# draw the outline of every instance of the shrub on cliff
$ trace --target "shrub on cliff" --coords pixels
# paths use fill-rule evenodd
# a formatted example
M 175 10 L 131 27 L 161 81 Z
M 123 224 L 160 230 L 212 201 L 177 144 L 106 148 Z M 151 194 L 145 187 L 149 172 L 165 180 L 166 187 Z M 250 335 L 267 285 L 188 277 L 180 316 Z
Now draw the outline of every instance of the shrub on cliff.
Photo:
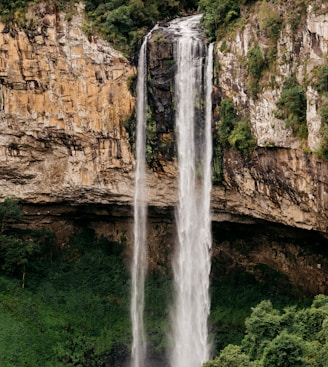
M 204 12 L 203 24 L 204 24 L 207 37 L 212 41 L 218 39 L 219 34 L 226 32 L 226 31 L 230 24 L 231 24 L 240 17 L 241 10 L 241 6 L 249 4 L 254 2 L 254 0 L 199 0 L 199 10 Z
M 241 0 L 199 0 L 199 9 L 205 13 L 203 21 L 206 29 L 206 33 L 209 39 L 213 41 L 216 39 L 216 33 L 221 27 L 226 26 L 232 21 L 236 19 L 240 16 L 240 6 Z
M 255 100 L 257 97 L 257 95 L 259 91 L 259 82 L 261 78 L 263 70 L 264 70 L 265 66 L 265 62 L 260 47 L 257 45 L 250 49 L 247 56 L 247 64 L 250 75 L 249 76 L 248 85 L 248 89 L 250 93 L 250 94 Z
M 251 131 L 250 127 L 249 122 L 246 118 L 240 119 L 237 114 L 235 107 L 232 101 L 228 99 L 222 99 L 219 110 L 220 116 L 220 121 L 218 127 L 217 135 L 218 141 L 222 147 L 231 147 L 244 153 L 248 153 L 256 147 L 256 143 Z
M 278 108 L 275 114 L 276 117 L 285 121 L 286 127 L 290 127 L 295 135 L 301 138 L 306 138 L 308 133 L 307 129 L 306 118 L 306 113 L 307 105 L 306 96 L 304 91 L 302 87 L 298 82 L 295 76 L 290 76 L 292 77 L 287 78 L 282 86 L 282 90 L 280 98 L 276 104 Z
M 320 108 L 319 112 L 321 119 L 322 126 L 321 127 L 321 140 L 320 145 L 316 153 L 318 157 L 324 159 L 328 159 L 328 103 L 326 103 Z

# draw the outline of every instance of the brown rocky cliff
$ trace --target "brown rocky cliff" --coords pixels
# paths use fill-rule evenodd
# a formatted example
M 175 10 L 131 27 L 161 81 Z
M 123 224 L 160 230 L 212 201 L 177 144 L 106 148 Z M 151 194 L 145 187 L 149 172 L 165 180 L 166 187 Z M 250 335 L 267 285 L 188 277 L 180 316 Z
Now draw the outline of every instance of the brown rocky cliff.
M 25 30 L 19 29 L 9 30 L 4 24 L 0 24 L 0 117 L 1 121 L 0 154 L 0 191 L 3 196 L 15 195 L 27 202 L 44 203 L 66 201 L 77 202 L 93 202 L 130 201 L 133 190 L 131 176 L 133 169 L 133 159 L 124 124 L 125 120 L 131 115 L 135 102 L 128 88 L 129 77 L 135 74 L 135 70 L 122 55 L 101 39 L 94 37 L 87 37 L 81 30 L 83 22 L 83 7 L 77 4 L 77 11 L 70 22 L 65 20 L 65 15 L 61 13 L 49 13 L 48 5 L 42 4 L 30 9 L 27 15 L 28 22 L 34 25 Z
M 23 202 L 25 215 L 23 224 L 47 228 L 55 232 L 59 243 L 64 245 L 77 227 L 90 226 L 100 236 L 106 236 L 116 240 L 126 237 L 129 245 L 127 251 L 131 252 L 133 220 L 131 207 L 133 202 L 134 178 L 134 159 L 124 122 L 134 111 L 135 100 L 128 89 L 129 77 L 135 75 L 135 70 L 124 57 L 101 39 L 83 35 L 83 10 L 80 6 L 70 22 L 66 21 L 64 14 L 52 14 L 41 4 L 30 10 L 28 16 L 34 26 L 27 29 L 7 29 L 4 24 L 0 26 L 0 195 L 5 196 L 15 195 Z M 223 182 L 212 189 L 212 205 L 214 228 L 214 262 L 226 255 L 237 266 L 252 267 L 258 263 L 266 264 L 286 274 L 294 281 L 302 269 L 301 282 L 312 277 L 311 284 L 303 287 L 313 292 L 326 292 L 327 263 L 319 256 L 304 264 L 298 250 L 290 251 L 283 243 L 279 248 L 273 246 L 269 228 L 272 222 L 284 224 L 284 238 L 296 228 L 319 231 L 320 239 L 328 234 L 328 164 L 311 153 L 305 153 L 301 145 L 272 113 L 281 89 L 264 89 L 256 101 L 247 96 L 247 76 L 244 59 L 252 39 L 252 25 L 246 25 L 243 29 L 234 33 L 228 41 L 229 51 L 222 53 L 220 43 L 216 49 L 216 58 L 220 65 L 216 86 L 215 103 L 227 96 L 233 99 L 237 107 L 251 116 L 252 129 L 259 148 L 247 157 L 232 149 L 225 150 L 223 157 Z M 151 161 L 147 182 L 150 206 L 148 227 L 149 268 L 164 271 L 171 257 L 175 234 L 173 209 L 176 203 L 176 164 L 174 156 L 174 129 L 173 125 L 174 105 L 172 76 L 175 68 L 171 41 L 156 31 L 149 44 L 149 102 L 156 124 L 151 132 L 161 144 L 160 148 L 155 144 L 158 165 Z M 311 61 L 306 65 L 323 64 L 328 42 L 325 16 L 316 17 L 309 12 L 307 27 L 302 33 L 305 43 L 294 63 L 284 67 L 276 76 L 280 81 L 283 70 L 297 70 L 303 56 Z M 314 150 L 320 139 L 320 119 L 318 114 L 316 94 L 309 86 L 307 115 L 309 132 L 309 145 Z M 245 229 L 241 241 L 235 243 L 219 240 L 227 222 L 229 236 L 240 227 Z M 292 48 L 292 42 L 286 41 L 286 33 L 281 33 L 280 53 L 287 43 Z M 243 238 L 253 226 L 255 232 L 253 241 Z M 241 252 L 242 244 L 250 242 L 247 256 Z M 268 236 L 259 246 L 259 229 Z M 309 30 L 316 41 L 314 50 L 308 38 Z M 267 141 L 274 145 L 266 148 Z
M 0 188 L 2 196 L 15 195 L 26 203 L 43 204 L 66 202 L 78 204 L 104 204 L 131 205 L 133 200 L 133 176 L 134 160 L 124 122 L 133 112 L 135 101 L 128 89 L 129 76 L 135 75 L 135 70 L 124 57 L 99 38 L 86 37 L 81 30 L 83 22 L 83 10 L 80 6 L 70 22 L 66 21 L 64 14 L 50 14 L 42 4 L 29 11 L 33 26 L 28 30 L 15 30 L 11 32 L 2 25 L 0 36 L 0 87 L 1 101 Z M 220 64 L 216 97 L 231 96 L 237 106 L 250 114 L 253 131 L 261 148 L 247 158 L 232 150 L 225 151 L 223 162 L 223 183 L 212 188 L 213 221 L 245 221 L 261 219 L 307 229 L 312 229 L 327 233 L 328 222 L 327 215 L 327 162 L 317 159 L 314 154 L 305 154 L 297 139 L 274 117 L 273 110 L 281 89 L 264 88 L 255 101 L 247 95 L 247 75 L 243 60 L 254 39 L 254 30 L 249 24 L 232 35 L 228 41 L 229 51 L 222 52 L 219 43 L 216 56 Z M 156 123 L 155 133 L 162 147 L 156 153 L 161 163 L 148 171 L 148 192 L 150 205 L 160 213 L 161 208 L 172 208 L 176 202 L 175 178 L 176 166 L 171 154 L 174 149 L 174 130 L 172 126 L 172 81 L 167 80 L 174 70 L 170 40 L 155 31 L 149 46 L 150 84 L 150 102 Z M 309 12 L 305 29 L 301 30 L 299 36 L 304 38 L 304 47 L 300 49 L 289 67 L 282 65 L 277 77 L 298 69 L 303 57 L 307 57 L 309 67 L 322 63 L 328 38 L 324 14 L 317 17 Z M 308 109 L 309 147 L 314 146 L 321 130 L 314 92 L 309 87 Z M 312 33 L 318 30 L 315 54 L 307 35 L 310 28 Z M 281 32 L 278 53 L 288 44 L 286 32 Z M 266 148 L 265 141 L 274 141 L 274 147 Z
M 242 155 L 232 149 L 224 151 L 223 166 L 223 184 L 225 191 L 223 200 L 213 201 L 215 209 L 222 210 L 222 205 L 231 213 L 242 213 L 255 218 L 260 218 L 301 228 L 318 230 L 327 233 L 328 229 L 328 162 L 317 157 L 316 151 L 320 145 L 323 127 L 320 116 L 320 108 L 326 97 L 320 96 L 314 87 L 314 76 L 317 69 L 326 64 L 326 57 L 328 49 L 328 9 L 326 4 L 316 7 L 309 5 L 305 12 L 298 14 L 295 9 L 290 14 L 289 7 L 293 2 L 288 3 L 284 6 L 263 2 L 258 2 L 248 9 L 244 26 L 229 34 L 217 44 L 216 60 L 217 64 L 217 81 L 216 89 L 219 99 L 228 98 L 233 101 L 238 112 L 249 119 L 258 147 L 256 151 L 249 156 Z M 275 115 L 284 80 L 294 75 L 305 92 L 307 101 L 306 112 L 306 122 L 309 137 L 305 140 L 297 138 L 290 127 L 286 126 L 285 121 L 278 119 Z M 256 97 L 250 91 L 250 73 L 247 68 L 249 52 L 254 46 L 259 47 L 264 58 L 269 65 L 260 79 Z M 283 21 L 275 39 L 268 37 L 267 22 L 275 18 Z M 299 26 L 292 28 L 290 19 L 294 16 L 299 18 L 294 22 L 301 22 Z M 215 198 L 220 196 L 221 188 L 216 186 L 213 194 Z M 269 55 L 275 49 L 274 56 Z

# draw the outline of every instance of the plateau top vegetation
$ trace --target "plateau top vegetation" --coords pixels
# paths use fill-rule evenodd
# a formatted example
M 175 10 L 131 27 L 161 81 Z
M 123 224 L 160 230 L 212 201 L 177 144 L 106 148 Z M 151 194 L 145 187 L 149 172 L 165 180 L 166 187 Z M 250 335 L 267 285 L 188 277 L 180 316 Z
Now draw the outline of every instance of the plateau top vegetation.
M 254 2 L 253 0 L 160 0 L 149 1 L 135 0 L 112 0 L 108 1 L 104 0 L 84 0 L 87 17 L 84 30 L 88 34 L 98 34 L 113 44 L 113 46 L 128 54 L 135 50 L 140 46 L 140 42 L 143 37 L 157 22 L 166 21 L 176 17 L 189 15 L 199 11 L 205 13 L 203 23 L 206 29 L 206 33 L 210 39 L 214 39 L 218 29 L 227 27 L 240 17 L 241 7 Z M 18 0 L 14 1 L 0 0 L 0 13 L 3 22 L 24 27 L 28 27 L 28 23 L 25 18 L 26 8 L 42 2 L 38 0 Z M 68 18 L 74 14 L 75 9 L 74 4 L 78 2 L 77 0 L 55 0 L 47 4 L 48 12 L 57 12 L 62 10 L 66 12 Z

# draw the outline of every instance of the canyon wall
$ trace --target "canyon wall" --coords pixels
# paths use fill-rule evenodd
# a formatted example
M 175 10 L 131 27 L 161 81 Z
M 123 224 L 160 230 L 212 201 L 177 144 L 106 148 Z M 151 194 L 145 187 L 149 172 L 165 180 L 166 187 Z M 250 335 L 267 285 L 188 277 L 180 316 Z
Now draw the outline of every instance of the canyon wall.
M 0 118 L 1 124 L 0 147 L 0 192 L 2 196 L 15 196 L 29 203 L 54 203 L 64 201 L 75 203 L 84 202 L 129 202 L 133 193 L 131 182 L 134 161 L 124 123 L 133 111 L 135 101 L 128 89 L 129 78 L 135 74 L 135 70 L 124 57 L 107 43 L 97 37 L 87 37 L 82 30 L 84 20 L 83 6 L 79 4 L 72 19 L 68 22 L 64 13 L 55 12 L 45 3 L 31 7 L 27 15 L 26 28 L 11 28 L 4 24 L 0 24 Z
M 24 205 L 24 225 L 48 226 L 57 233 L 59 242 L 64 244 L 78 226 L 91 225 L 99 235 L 110 236 L 118 241 L 123 235 L 131 242 L 133 192 L 134 188 L 133 118 L 135 99 L 129 88 L 137 71 L 124 56 L 99 37 L 85 35 L 83 31 L 84 17 L 83 6 L 78 4 L 72 18 L 68 20 L 64 13 L 51 11 L 45 3 L 29 8 L 27 27 L 15 28 L 0 24 L 0 196 L 17 196 Z M 273 69 L 262 77 L 261 87 L 255 99 L 249 91 L 249 73 L 246 60 L 249 50 L 257 44 L 265 54 L 270 45 L 261 28 L 260 5 L 256 4 L 248 10 L 245 24 L 217 43 L 215 56 L 214 119 L 213 131 L 216 131 L 219 118 L 217 111 L 220 100 L 230 97 L 240 114 L 249 117 L 258 148 L 250 154 L 244 154 L 231 148 L 224 149 L 222 159 L 222 181 L 214 185 L 212 192 L 213 222 L 259 225 L 271 223 L 320 232 L 321 236 L 328 237 L 328 162 L 319 158 L 314 154 L 320 145 L 322 125 L 319 113 L 322 98 L 309 81 L 309 76 L 316 67 L 325 64 L 328 44 L 328 11 L 323 4 L 319 12 L 309 7 L 304 25 L 292 30 L 288 24 L 281 28 L 277 40 L 277 60 Z M 174 234 L 174 207 L 177 201 L 176 186 L 177 170 L 175 156 L 173 116 L 174 106 L 172 77 L 175 69 L 172 42 L 165 32 L 165 27 L 160 27 L 153 33 L 148 46 L 150 111 L 152 119 L 149 164 L 147 182 L 150 207 L 149 234 L 152 256 L 150 268 L 158 269 L 169 260 Z M 305 89 L 307 100 L 307 126 L 309 133 L 306 141 L 300 139 L 274 115 L 284 79 L 294 74 Z M 325 274 L 322 267 L 316 269 L 316 264 L 324 261 L 315 259 L 310 267 L 314 274 Z M 286 264 L 282 261 L 277 269 L 282 271 Z M 272 9 L 282 14 L 289 9 Z
M 0 36 L 0 94 L 1 98 L 0 187 L 2 196 L 16 196 L 25 202 L 33 204 L 69 202 L 75 204 L 106 204 L 131 205 L 133 198 L 134 160 L 131 136 L 134 131 L 127 132 L 126 123 L 134 110 L 135 100 L 128 87 L 136 71 L 122 55 L 98 37 L 86 36 L 83 32 L 83 6 L 78 3 L 74 17 L 68 21 L 63 13 L 49 12 L 45 4 L 31 7 L 27 15 L 29 27 L 14 30 L 2 24 Z M 327 233 L 328 181 L 328 163 L 312 154 L 320 145 L 321 123 L 319 113 L 320 95 L 307 83 L 307 110 L 308 142 L 300 141 L 274 114 L 284 78 L 295 73 L 301 84 L 316 66 L 324 64 L 328 41 L 328 13 L 323 11 L 318 15 L 309 6 L 305 24 L 294 33 L 287 24 L 280 32 L 277 42 L 277 62 L 269 78 L 275 78 L 275 83 L 264 83 L 256 99 L 252 98 L 248 90 L 249 75 L 245 62 L 249 49 L 258 43 L 265 51 L 268 42 L 261 31 L 259 10 L 254 7 L 245 26 L 218 43 L 215 62 L 220 64 L 216 75 L 215 96 L 217 105 L 222 98 L 232 98 L 236 106 L 249 116 L 258 147 L 253 154 L 246 156 L 229 148 L 223 154 L 223 182 L 213 188 L 213 219 L 218 221 L 257 218 Z M 155 121 L 155 130 L 158 146 L 156 164 L 150 164 L 148 179 L 150 205 L 158 208 L 175 206 L 176 199 L 176 167 L 174 153 L 173 99 L 172 94 L 174 65 L 172 44 L 165 31 L 157 30 L 153 35 L 149 44 L 150 102 Z
M 226 190 L 224 205 L 229 206 L 231 211 L 303 228 L 327 232 L 328 185 L 327 176 L 327 161 L 319 159 L 315 153 L 320 146 L 323 126 L 320 116 L 320 109 L 326 97 L 319 94 L 314 85 L 316 69 L 326 63 L 328 39 L 328 10 L 325 3 L 318 7 L 308 6 L 306 15 L 299 19 L 300 24 L 291 27 L 291 22 L 283 23 L 274 40 L 267 33 L 272 30 L 265 27 L 268 20 L 292 17 L 294 9 L 291 3 L 282 8 L 274 4 L 258 2 L 243 15 L 247 20 L 242 27 L 235 30 L 217 44 L 218 80 L 217 86 L 219 98 L 231 98 L 241 114 L 249 118 L 252 130 L 259 148 L 248 156 L 237 154 L 232 150 L 225 152 L 223 160 L 224 185 Z M 286 126 L 285 121 L 276 117 L 277 103 L 281 94 L 283 82 L 289 77 L 294 75 L 304 90 L 307 102 L 306 111 L 307 139 L 301 139 L 295 136 L 291 128 Z M 263 72 L 259 82 L 257 95 L 253 96 L 250 90 L 251 77 L 248 67 L 250 50 L 258 46 L 270 66 Z M 275 50 L 275 60 L 269 60 L 271 49 Z

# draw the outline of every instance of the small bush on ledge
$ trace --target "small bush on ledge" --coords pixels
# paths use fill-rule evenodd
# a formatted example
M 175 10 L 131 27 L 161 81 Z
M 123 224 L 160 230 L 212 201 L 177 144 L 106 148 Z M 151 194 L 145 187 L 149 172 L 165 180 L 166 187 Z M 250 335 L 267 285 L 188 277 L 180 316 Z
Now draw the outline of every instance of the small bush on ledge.
M 319 147 L 316 153 L 317 156 L 322 159 L 328 159 L 328 103 L 325 103 L 321 108 L 319 111 L 320 116 L 322 125 L 321 130 L 321 142 Z
M 241 119 L 238 116 L 234 105 L 232 101 L 228 99 L 225 99 L 221 101 L 219 112 L 220 114 L 220 120 L 218 128 L 218 140 L 220 144 L 224 147 L 231 147 L 244 153 L 248 153 L 255 149 L 256 145 L 255 138 L 254 140 L 249 122 L 247 118 Z
M 291 128 L 294 134 L 299 138 L 306 139 L 308 134 L 307 126 L 306 121 L 306 112 L 307 104 L 305 92 L 301 86 L 298 82 L 295 76 L 291 76 L 285 80 L 282 88 L 282 92 L 279 100 L 276 104 L 278 108 L 275 112 L 275 117 L 285 121 L 286 128 Z

